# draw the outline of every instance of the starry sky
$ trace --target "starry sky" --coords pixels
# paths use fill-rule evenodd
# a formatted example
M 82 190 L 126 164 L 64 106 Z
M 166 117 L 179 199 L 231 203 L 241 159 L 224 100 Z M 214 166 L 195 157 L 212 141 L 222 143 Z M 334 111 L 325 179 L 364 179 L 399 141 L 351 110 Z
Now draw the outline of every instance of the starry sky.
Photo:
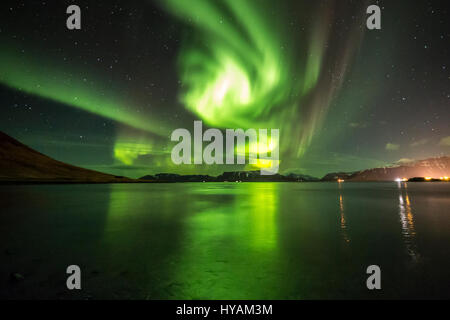
M 205 128 L 275 128 L 280 130 L 280 171 L 322 176 L 328 172 L 360 170 L 450 154 L 450 130 L 448 124 L 450 113 L 450 5 L 443 1 L 366 1 L 342 0 L 338 1 L 190 0 L 33 1 L 5 0 L 0 3 L 0 130 L 41 152 L 64 162 L 113 174 L 135 177 L 162 172 L 216 175 L 228 170 L 251 169 L 247 166 L 174 165 L 169 154 L 175 143 L 170 141 L 170 133 L 177 128 L 193 129 L 193 120 L 202 120 Z M 373 3 L 382 8 L 382 30 L 366 29 L 366 8 Z M 69 4 L 80 5 L 82 17 L 81 30 L 68 30 L 66 9 Z

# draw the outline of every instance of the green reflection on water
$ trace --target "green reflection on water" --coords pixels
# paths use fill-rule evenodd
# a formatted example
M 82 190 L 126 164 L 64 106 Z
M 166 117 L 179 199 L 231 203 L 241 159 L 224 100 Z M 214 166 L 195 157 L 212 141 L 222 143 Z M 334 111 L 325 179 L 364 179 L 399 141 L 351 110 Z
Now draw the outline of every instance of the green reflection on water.
M 237 186 L 240 192 L 235 192 L 228 201 L 217 201 L 217 196 L 222 197 L 227 193 L 221 195 L 221 190 L 203 190 L 204 198 L 200 205 L 196 201 L 190 209 L 192 214 L 185 222 L 186 235 L 183 240 L 183 248 L 181 257 L 177 264 L 177 270 L 173 275 L 179 291 L 175 298 L 214 299 L 265 298 L 273 296 L 278 289 L 274 274 L 278 274 L 278 266 L 279 256 L 277 241 L 278 185 L 273 183 L 256 184 L 251 183 Z
M 277 280 L 280 276 L 279 265 L 279 246 L 277 242 L 277 218 L 279 211 L 278 183 L 229 184 L 224 186 L 211 184 L 200 185 L 190 188 L 183 184 L 158 185 L 156 190 L 146 193 L 140 187 L 134 190 L 126 189 L 119 185 L 112 186 L 107 217 L 102 237 L 100 254 L 119 270 L 132 269 L 134 274 L 132 286 L 139 287 L 144 298 L 195 299 L 214 299 L 269 298 L 279 294 Z

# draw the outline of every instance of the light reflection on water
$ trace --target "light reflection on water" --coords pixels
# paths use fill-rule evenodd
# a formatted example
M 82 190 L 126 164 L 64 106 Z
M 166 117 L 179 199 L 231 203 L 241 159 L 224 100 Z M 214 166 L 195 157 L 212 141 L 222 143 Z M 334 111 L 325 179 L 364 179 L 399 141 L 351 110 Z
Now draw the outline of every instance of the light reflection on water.
M 279 273 L 279 249 L 277 241 L 277 223 L 276 219 L 279 212 L 277 184 L 242 184 L 236 189 L 240 190 L 227 203 L 218 203 L 215 197 L 208 199 L 203 198 L 201 206 L 192 205 L 192 215 L 186 219 L 185 224 L 186 233 L 183 242 L 183 253 L 177 261 L 177 266 L 174 272 L 174 280 L 178 285 L 179 293 L 174 292 L 175 297 L 186 297 L 196 299 L 207 299 L 213 297 L 233 297 L 237 299 L 244 299 L 250 296 L 257 296 L 269 298 L 271 294 L 279 295 L 279 283 L 273 275 Z M 211 186 L 205 185 L 202 194 L 208 194 Z M 221 192 L 212 187 L 212 192 L 216 195 Z
M 339 206 L 340 222 L 340 226 L 343 238 L 346 243 L 349 243 L 350 241 L 347 230 L 347 224 L 345 216 L 344 205 L 344 203 L 342 191 L 342 183 L 338 183 L 339 193 Z
M 416 232 L 415 230 L 413 213 L 411 205 L 411 200 L 408 194 L 408 186 L 406 182 L 398 182 L 399 194 L 399 214 L 401 223 L 402 231 L 402 235 L 408 253 L 415 262 L 420 258 L 415 241 L 416 239 Z

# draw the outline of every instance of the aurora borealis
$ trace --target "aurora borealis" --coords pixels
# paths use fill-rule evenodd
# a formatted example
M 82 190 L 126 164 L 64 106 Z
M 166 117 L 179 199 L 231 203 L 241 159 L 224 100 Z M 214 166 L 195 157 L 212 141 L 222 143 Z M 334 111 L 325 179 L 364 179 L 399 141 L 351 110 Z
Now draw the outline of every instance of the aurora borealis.
M 205 0 L 125 1 L 116 0 L 106 3 L 79 1 L 83 16 L 81 31 L 68 31 L 65 27 L 67 1 L 4 1 L 1 5 L 0 34 L 0 91 L 2 114 L 0 129 L 38 150 L 62 161 L 106 172 L 133 177 L 161 172 L 216 174 L 240 166 L 175 166 L 170 159 L 170 133 L 177 128 L 192 129 L 194 120 L 201 120 L 211 128 L 275 128 L 280 129 L 280 171 L 304 173 L 319 176 L 331 171 L 350 171 L 404 161 L 448 154 L 450 85 L 448 10 L 434 1 L 411 4 L 405 1 L 382 4 L 382 31 L 365 29 L 366 7 L 373 2 L 333 1 L 209 1 Z
M 109 91 L 97 86 L 91 87 L 87 82 L 86 78 L 81 79 L 74 77 L 66 77 L 64 73 L 48 65 L 42 65 L 42 63 L 30 57 L 26 59 L 18 59 L 18 52 L 8 52 L 8 48 L 4 48 L 1 53 L 0 62 L 1 73 L 0 80 L 3 84 L 20 91 L 46 98 L 70 107 L 75 107 L 108 119 L 114 120 L 123 124 L 146 131 L 150 131 L 162 135 L 164 131 L 156 124 L 155 120 L 150 117 L 143 117 L 137 114 L 133 108 L 126 108 L 127 102 L 117 97 L 115 92 L 111 90 Z
M 276 32 L 270 29 L 270 25 L 258 12 L 261 8 L 253 3 L 242 1 L 223 1 L 224 9 L 220 10 L 219 2 L 198 0 L 189 2 L 183 1 L 166 1 L 170 10 L 194 26 L 194 36 L 190 39 L 186 40 L 179 57 L 181 80 L 186 89 L 181 99 L 183 104 L 210 125 L 228 128 L 252 128 L 260 122 L 270 121 L 272 117 L 262 117 L 281 104 L 289 104 L 289 93 L 295 93 L 297 84 L 289 82 L 292 76 L 289 71 L 290 56 L 284 53 Z M 231 13 L 226 16 L 223 11 Z

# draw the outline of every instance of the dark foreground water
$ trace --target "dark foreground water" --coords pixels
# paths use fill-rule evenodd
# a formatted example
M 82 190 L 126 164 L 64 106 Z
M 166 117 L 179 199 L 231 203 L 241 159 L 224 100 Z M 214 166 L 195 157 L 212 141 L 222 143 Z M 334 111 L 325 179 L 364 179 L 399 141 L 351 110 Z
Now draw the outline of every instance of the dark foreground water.
M 186 183 L 180 184 L 51 185 L 0 186 L 0 298 L 167 299 L 301 299 L 360 298 L 450 298 L 450 184 L 436 183 L 294 183 Z M 66 290 L 66 267 L 72 264 L 80 265 L 82 272 L 82 291 Z M 366 289 L 366 267 L 374 264 L 381 266 L 382 290 L 374 292 Z M 11 273 L 19 273 L 24 279 L 11 277 Z

